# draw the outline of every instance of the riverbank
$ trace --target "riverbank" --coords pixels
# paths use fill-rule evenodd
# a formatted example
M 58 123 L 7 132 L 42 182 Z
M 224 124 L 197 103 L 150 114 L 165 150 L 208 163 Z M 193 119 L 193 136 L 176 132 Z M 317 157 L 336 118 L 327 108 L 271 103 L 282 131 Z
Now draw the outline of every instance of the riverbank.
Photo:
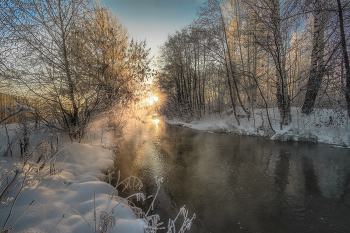
M 113 166 L 114 156 L 112 149 L 113 141 L 113 136 L 107 131 L 103 121 L 99 121 L 92 124 L 82 143 L 71 143 L 68 136 L 42 129 L 31 134 L 30 141 L 30 152 L 32 158 L 24 163 L 22 158 L 19 144 L 14 144 L 12 150 L 12 158 L 8 152 L 7 157 L 3 156 L 8 144 L 5 127 L 1 124 L 0 129 L 0 176 L 2 180 L 0 187 L 0 192 L 10 183 L 1 199 L 0 210 L 0 230 L 4 224 L 10 213 L 12 213 L 6 224 L 5 230 L 13 225 L 13 232 L 95 232 L 94 209 L 94 191 L 95 193 L 96 223 L 98 228 L 101 213 L 110 214 L 114 227 L 107 232 L 130 233 L 143 233 L 147 224 L 141 219 L 136 219 L 132 210 L 125 200 L 115 196 L 111 199 L 109 195 L 113 192 L 113 187 L 104 181 L 107 177 L 103 173 Z M 11 124 L 6 127 L 11 141 L 14 137 L 18 137 L 21 131 L 18 124 Z M 54 149 L 54 160 L 50 159 L 43 162 L 47 156 Z M 18 218 L 34 199 L 35 200 L 24 215 L 16 222 Z M 13 183 L 10 181 L 17 176 Z M 57 141 L 59 146 L 56 151 Z M 14 207 L 11 212 L 13 203 Z
M 240 135 L 258 136 L 273 140 L 290 141 L 304 141 L 316 143 L 324 143 L 341 147 L 350 148 L 350 143 L 349 122 L 346 111 L 337 111 L 326 109 L 316 109 L 311 115 L 307 116 L 301 114 L 299 108 L 293 107 L 292 110 L 292 122 L 291 124 L 280 129 L 279 120 L 279 114 L 277 109 L 270 108 L 269 111 L 270 120 L 272 127 L 275 132 L 269 129 L 268 122 L 266 115 L 266 111 L 262 109 L 255 110 L 254 115 L 248 122 L 248 118 L 240 118 L 240 126 L 232 113 L 228 113 L 206 116 L 199 120 L 188 122 L 181 119 L 168 119 L 164 116 L 164 121 L 171 124 L 177 124 L 194 129 L 212 132 L 228 133 Z

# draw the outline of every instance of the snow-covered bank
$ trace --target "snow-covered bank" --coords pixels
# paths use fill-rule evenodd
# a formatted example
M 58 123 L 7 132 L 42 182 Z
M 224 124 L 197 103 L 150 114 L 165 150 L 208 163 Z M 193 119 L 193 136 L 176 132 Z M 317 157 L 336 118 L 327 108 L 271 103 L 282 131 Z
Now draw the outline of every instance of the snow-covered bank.
M 280 129 L 279 120 L 279 114 L 277 109 L 270 108 L 269 111 L 270 120 L 275 133 L 270 131 L 268 125 L 268 121 L 266 115 L 266 111 L 262 109 L 255 110 L 254 117 L 249 120 L 246 118 L 240 118 L 240 124 L 239 126 L 233 114 L 226 114 L 206 116 L 200 120 L 196 120 L 191 122 L 186 122 L 180 119 L 163 119 L 170 124 L 179 124 L 190 128 L 212 132 L 219 132 L 236 134 L 241 135 L 248 135 L 264 137 L 272 140 L 293 141 L 307 141 L 317 143 L 323 143 L 350 148 L 350 141 L 349 122 L 346 111 L 337 111 L 325 109 L 316 109 L 310 116 L 306 116 L 300 113 L 300 109 L 293 107 L 292 110 L 292 122 L 291 124 Z
M 12 232 L 95 232 L 94 209 L 94 190 L 97 222 L 98 227 L 101 212 L 112 213 L 115 219 L 115 227 L 107 232 L 142 233 L 147 225 L 142 219 L 136 219 L 133 211 L 124 199 L 114 196 L 113 200 L 109 196 L 113 190 L 112 186 L 102 181 L 104 176 L 101 172 L 113 166 L 113 151 L 105 149 L 111 145 L 112 137 L 110 133 L 102 131 L 100 125 L 96 124 L 88 133 L 85 141 L 90 144 L 78 143 L 71 143 L 67 137 L 60 134 L 52 133 L 41 130 L 31 135 L 30 150 L 37 154 L 23 166 L 23 161 L 20 157 L 20 149 L 18 145 L 13 147 L 12 158 L 2 156 L 7 146 L 7 139 L 4 126 L 0 126 L 0 166 L 0 177 L 4 178 L 0 187 L 0 193 L 9 182 L 9 187 L 1 199 L 0 208 L 0 230 L 9 216 L 12 205 L 16 201 L 10 217 L 6 224 L 5 230 L 14 224 Z M 40 153 L 51 147 L 53 142 L 54 146 L 59 135 L 59 152 L 54 164 L 55 172 L 51 173 L 49 163 L 41 168 L 42 163 L 37 163 Z M 15 137 L 19 127 L 15 124 L 11 124 L 7 129 L 10 137 Z M 17 219 L 33 200 L 35 201 L 21 218 L 15 223 Z M 22 180 L 26 176 L 22 192 L 16 197 L 22 185 Z M 15 174 L 15 170 L 19 171 L 14 183 L 10 183 Z M 49 147 L 36 147 L 41 142 Z M 2 208 L 8 200 L 8 206 Z M 9 171 L 10 175 L 5 177 Z

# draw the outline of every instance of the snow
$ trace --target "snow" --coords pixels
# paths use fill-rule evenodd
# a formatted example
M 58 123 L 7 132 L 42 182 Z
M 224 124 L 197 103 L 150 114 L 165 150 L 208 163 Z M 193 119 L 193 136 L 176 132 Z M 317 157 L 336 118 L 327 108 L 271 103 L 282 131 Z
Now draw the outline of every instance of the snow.
M 4 125 L 0 125 L 0 178 L 4 178 L 0 185 L 0 193 L 15 175 L 13 171 L 17 169 L 19 173 L 17 178 L 0 200 L 0 229 L 4 224 L 15 200 L 15 205 L 6 227 L 7 228 L 14 224 L 12 232 L 95 232 L 94 209 L 94 191 L 97 221 L 98 226 L 101 213 L 115 220 L 115 226 L 107 232 L 130 233 L 144 232 L 148 225 L 146 220 L 137 218 L 128 202 L 124 199 L 115 195 L 111 198 L 114 187 L 103 181 L 107 178 L 102 172 L 112 168 L 114 163 L 113 158 L 113 135 L 105 130 L 107 123 L 101 120 L 91 125 L 86 136 L 81 143 L 72 143 L 67 136 L 56 132 L 51 132 L 43 129 L 31 134 L 30 150 L 37 152 L 32 159 L 23 164 L 18 146 L 13 148 L 13 157 L 2 157 L 7 146 L 7 138 Z M 271 123 L 275 133 L 268 129 L 265 110 L 256 110 L 253 118 L 249 121 L 243 117 L 239 126 L 234 116 L 228 112 L 220 115 L 213 115 L 189 122 L 178 119 L 165 119 L 168 123 L 181 125 L 195 129 L 211 132 L 230 133 L 242 135 L 250 135 L 285 141 L 306 141 L 350 148 L 349 122 L 345 111 L 338 111 L 323 109 L 317 109 L 309 116 L 303 116 L 298 108 L 292 108 L 292 123 L 280 130 L 278 111 L 274 109 L 269 109 Z M 58 155 L 56 160 L 49 160 L 54 163 L 55 172 L 51 175 L 49 163 L 40 171 L 40 163 L 36 162 L 40 153 L 50 147 L 50 142 L 55 143 L 59 137 Z M 6 127 L 10 138 L 19 137 L 20 128 L 18 124 L 11 124 Z M 190 226 L 191 221 L 186 215 L 183 226 Z M 35 201 L 18 221 L 16 221 L 34 199 Z M 24 183 L 22 192 L 17 196 L 22 186 L 24 176 L 28 176 Z M 2 208 L 5 203 L 9 203 L 6 207 Z M 9 171 L 10 175 L 5 177 Z M 43 145 L 39 149 L 38 145 Z
M 2 177 L 15 166 L 20 170 L 18 177 L 11 186 L 0 204 L 0 209 L 6 201 L 10 200 L 7 206 L 0 211 L 0 229 L 2 228 L 7 218 L 14 199 L 21 187 L 22 180 L 26 173 L 28 177 L 24 183 L 23 191 L 19 195 L 9 220 L 6 225 L 6 229 L 11 226 L 34 199 L 35 201 L 13 227 L 13 232 L 95 232 L 94 211 L 94 192 L 98 226 L 100 215 L 103 211 L 114 216 L 116 226 L 107 232 L 132 233 L 144 232 L 147 225 L 142 219 L 137 219 L 126 200 L 115 195 L 111 200 L 110 195 L 114 188 L 103 180 L 105 176 L 102 172 L 113 166 L 113 151 L 105 148 L 112 147 L 113 138 L 111 134 L 102 130 L 103 120 L 95 124 L 90 128 L 85 140 L 89 144 L 81 143 L 72 143 L 67 136 L 53 132 L 40 131 L 31 135 L 30 147 L 33 151 L 35 145 L 44 140 L 59 136 L 59 153 L 55 162 L 56 174 L 49 174 L 49 166 L 45 166 L 42 171 L 38 172 L 38 164 L 29 160 L 22 170 L 23 165 L 18 147 L 13 149 L 13 158 L 0 156 L 0 160 L 3 164 L 0 171 Z M 7 145 L 7 140 L 4 126 L 0 125 L 0 155 L 2 155 Z M 7 126 L 10 137 L 15 137 L 18 130 L 18 124 L 12 124 Z M 12 180 L 13 174 L 12 172 L 9 177 L 5 178 L 0 187 L 0 192 L 5 185 Z
M 324 143 L 339 147 L 343 147 L 350 148 L 349 120 L 346 111 L 336 111 L 332 109 L 316 109 L 308 116 L 302 114 L 299 108 L 293 107 L 291 110 L 292 118 L 292 122 L 289 126 L 284 126 L 280 130 L 279 119 L 279 114 L 277 109 L 269 108 L 269 114 L 274 133 L 269 130 L 265 109 L 256 109 L 254 112 L 254 117 L 249 120 L 246 118 L 240 118 L 240 124 L 239 126 L 233 114 L 228 111 L 220 115 L 219 114 L 206 116 L 199 120 L 195 120 L 188 122 L 177 118 L 171 119 L 163 118 L 168 123 L 173 124 L 177 124 L 197 130 L 204 130 L 210 132 L 230 133 L 240 135 L 246 135 L 264 137 L 272 140 L 291 141 L 306 141 L 314 143 Z

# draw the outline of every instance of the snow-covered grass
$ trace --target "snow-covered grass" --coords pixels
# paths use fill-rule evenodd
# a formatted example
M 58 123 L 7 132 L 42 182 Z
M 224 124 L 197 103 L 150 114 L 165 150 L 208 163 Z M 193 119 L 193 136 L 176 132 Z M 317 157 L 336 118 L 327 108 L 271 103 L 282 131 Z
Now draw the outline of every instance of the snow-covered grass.
M 280 128 L 279 119 L 279 113 L 277 109 L 269 108 L 269 114 L 274 133 L 269 128 L 269 127 L 265 109 L 256 109 L 253 117 L 249 120 L 246 118 L 240 118 L 240 124 L 239 126 L 233 114 L 229 113 L 225 113 L 220 115 L 213 115 L 207 116 L 199 120 L 195 120 L 189 123 L 186 122 L 180 119 L 165 119 L 165 121 L 171 124 L 179 124 L 190 128 L 212 132 L 219 132 L 236 134 L 241 135 L 246 135 L 259 136 L 269 138 L 272 140 L 293 141 L 307 141 L 317 143 L 323 143 L 350 148 L 350 128 L 346 110 L 340 111 L 336 111 L 332 109 L 315 109 L 311 115 L 308 116 L 301 114 L 300 108 L 292 107 L 292 122 L 290 125 Z
M 15 223 L 12 232 L 95 232 L 94 210 L 96 210 L 96 223 L 98 228 L 100 215 L 106 213 L 112 216 L 111 220 L 115 219 L 115 225 L 113 229 L 108 230 L 108 232 L 129 233 L 143 232 L 147 225 L 145 221 L 137 218 L 127 201 L 117 196 L 109 198 L 114 188 L 103 180 L 105 176 L 102 172 L 113 166 L 113 151 L 104 148 L 112 147 L 112 134 L 102 130 L 101 121 L 92 126 L 85 140 L 90 144 L 78 143 L 72 143 L 67 136 L 53 132 L 47 132 L 43 129 L 32 133 L 30 139 L 30 150 L 31 158 L 25 164 L 20 156 L 20 148 L 16 144 L 12 149 L 12 157 L 6 157 L 2 156 L 7 146 L 7 139 L 4 125 L 0 126 L 0 161 L 2 165 L 0 169 L 0 175 L 3 179 L 0 188 L 0 193 L 15 176 L 14 171 L 18 171 L 17 178 L 11 183 L 2 196 L 0 206 L 0 228 L 8 229 Z M 34 148 L 41 142 L 46 141 L 48 145 L 56 145 L 58 136 L 59 142 L 59 147 L 55 156 L 54 172 L 50 171 L 50 165 L 42 166 L 44 159 L 38 163 L 38 156 L 43 153 L 43 149 Z M 17 124 L 12 124 L 7 127 L 10 138 L 21 137 Z M 20 219 L 16 221 L 34 199 L 34 202 Z M 17 197 L 23 183 L 22 192 Z M 51 159 L 45 161 L 49 165 Z M 94 191 L 95 193 L 95 204 L 94 201 Z M 7 206 L 1 209 L 8 202 Z M 11 216 L 7 221 L 10 212 Z M 11 208 L 14 203 L 12 213 Z M 6 226 L 3 225 L 7 220 Z
M 132 199 L 143 200 L 147 199 L 143 193 L 136 193 L 126 198 L 119 197 L 116 188 L 120 186 L 127 188 L 135 188 L 139 190 L 142 188 L 142 181 L 131 175 L 125 179 L 118 176 L 117 186 L 113 187 L 104 180 L 111 180 L 110 174 L 114 171 L 114 137 L 108 129 L 121 129 L 122 125 L 120 121 L 107 120 L 103 118 L 90 125 L 81 143 L 71 142 L 68 136 L 44 128 L 34 130 L 35 125 L 27 122 L 25 126 L 20 124 L 0 125 L 0 225 L 1 233 L 6 232 L 97 232 L 140 233 L 156 233 L 158 229 L 165 229 L 159 222 L 160 218 L 157 214 L 149 215 L 160 188 L 163 178 L 154 177 L 158 188 L 151 205 L 146 213 L 132 203 Z M 187 211 L 183 206 L 175 220 L 169 220 L 168 233 L 182 233 L 190 229 L 192 221 L 195 217 L 189 218 Z M 175 228 L 175 223 L 180 215 L 184 218 L 177 232 Z M 29 138 L 29 148 L 25 149 L 25 137 Z

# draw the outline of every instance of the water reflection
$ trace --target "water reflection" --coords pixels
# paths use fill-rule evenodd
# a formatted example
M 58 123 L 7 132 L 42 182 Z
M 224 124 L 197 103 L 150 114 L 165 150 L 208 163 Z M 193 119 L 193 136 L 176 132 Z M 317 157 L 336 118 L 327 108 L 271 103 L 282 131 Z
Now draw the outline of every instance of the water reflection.
M 152 120 L 156 126 L 157 129 L 158 127 L 159 120 L 157 119 L 153 119 L 155 120 Z
M 320 189 L 318 185 L 318 178 L 315 173 L 315 172 L 311 159 L 307 157 L 303 157 L 301 161 L 302 161 L 302 169 L 304 176 L 304 184 L 305 190 L 308 194 L 313 195 L 320 195 L 321 193 Z
M 136 120 L 129 125 L 123 140 L 117 139 L 121 149 L 117 155 L 116 164 L 124 176 L 136 175 L 144 181 L 146 196 L 154 194 L 156 188 L 153 178 L 155 174 L 165 179 L 155 206 L 155 212 L 161 215 L 161 221 L 167 222 L 168 217 L 174 219 L 180 207 L 184 205 L 189 209 L 189 216 L 196 212 L 197 216 L 190 232 L 333 232 L 347 232 L 350 226 L 350 154 L 348 150 L 319 145 L 300 143 L 282 143 L 255 138 L 230 135 L 212 134 L 167 124 L 150 116 L 145 118 L 145 123 Z

